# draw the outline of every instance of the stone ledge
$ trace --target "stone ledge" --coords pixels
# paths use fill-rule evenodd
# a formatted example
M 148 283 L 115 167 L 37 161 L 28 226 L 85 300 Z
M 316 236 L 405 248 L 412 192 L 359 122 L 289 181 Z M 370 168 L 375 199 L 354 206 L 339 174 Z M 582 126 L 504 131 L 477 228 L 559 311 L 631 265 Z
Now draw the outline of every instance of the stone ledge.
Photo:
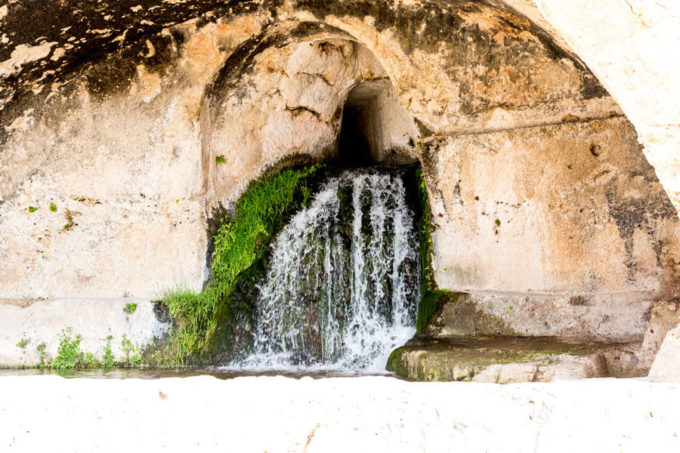
M 568 343 L 552 338 L 488 337 L 468 337 L 435 341 L 423 339 L 412 340 L 405 347 L 399 348 L 391 354 L 387 368 L 403 378 L 430 381 L 466 381 L 499 383 L 528 382 L 549 382 L 559 379 L 576 379 L 615 376 L 641 376 L 646 373 L 638 368 L 635 351 L 639 348 L 639 344 L 580 344 Z
M 106 344 L 110 342 L 112 352 L 116 358 L 124 356 L 121 346 L 123 335 L 136 347 L 142 348 L 155 338 L 160 338 L 168 332 L 171 324 L 154 303 L 144 299 L 130 298 L 107 299 L 103 298 L 63 298 L 34 301 L 25 305 L 16 300 L 0 300 L 0 367 L 11 367 L 32 366 L 40 362 L 40 353 L 37 349 L 38 345 L 45 344 L 45 360 L 51 360 L 56 356 L 62 330 L 71 328 L 71 336 L 81 335 L 82 339 L 80 346 L 83 352 L 90 352 L 99 359 Z M 123 309 L 129 304 L 136 304 L 136 308 L 130 314 Z

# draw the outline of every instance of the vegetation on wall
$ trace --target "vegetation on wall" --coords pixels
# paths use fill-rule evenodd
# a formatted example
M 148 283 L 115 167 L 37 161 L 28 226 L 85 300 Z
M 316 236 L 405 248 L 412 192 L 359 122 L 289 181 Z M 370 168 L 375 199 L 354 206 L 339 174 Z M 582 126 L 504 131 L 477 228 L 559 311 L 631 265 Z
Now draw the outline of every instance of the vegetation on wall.
M 416 328 L 417 334 L 423 334 L 426 326 L 434 315 L 441 309 L 442 296 L 448 292 L 446 291 L 437 289 L 432 264 L 432 257 L 434 252 L 431 234 L 434 228 L 425 178 L 421 166 L 416 173 L 420 205 L 421 210 L 418 222 L 418 227 L 420 246 L 421 282 L 421 299 L 419 305 L 416 324 Z
M 288 168 L 271 177 L 259 179 L 252 183 L 237 203 L 234 214 L 224 219 L 214 238 L 215 244 L 211 259 L 211 280 L 201 292 L 175 291 L 167 293 L 164 299 L 177 323 L 172 344 L 174 359 L 177 363 L 197 362 L 206 357 L 215 343 L 220 329 L 228 328 L 237 319 L 242 308 L 231 296 L 242 281 L 250 276 L 249 272 L 267 253 L 269 243 L 291 213 L 298 207 L 307 203 L 311 196 L 311 179 L 322 167 L 315 165 L 301 168 Z

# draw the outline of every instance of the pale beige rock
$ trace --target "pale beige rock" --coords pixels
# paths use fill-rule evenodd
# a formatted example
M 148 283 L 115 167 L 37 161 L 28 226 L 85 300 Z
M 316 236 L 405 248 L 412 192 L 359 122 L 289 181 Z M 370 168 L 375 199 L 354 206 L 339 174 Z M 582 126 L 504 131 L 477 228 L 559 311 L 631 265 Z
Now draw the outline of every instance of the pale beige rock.
M 641 366 L 648 368 L 651 367 L 653 361 L 668 331 L 672 329 L 680 323 L 680 305 L 676 302 L 661 301 L 655 304 L 652 309 L 650 318 L 639 355 Z
M 657 380 L 680 382 L 680 325 L 667 332 L 659 350 L 654 359 L 649 374 L 650 378 Z
M 513 335 L 535 337 L 556 337 L 578 341 L 624 342 L 638 342 L 649 335 L 649 311 L 653 304 L 643 293 L 594 294 L 520 294 L 496 292 L 484 292 L 460 293 L 440 299 L 441 309 L 429 322 L 424 333 L 433 338 L 452 338 L 468 335 Z M 657 319 L 653 317 L 654 323 L 664 322 Z
M 659 293 L 677 292 L 678 223 L 675 211 L 650 167 L 639 151 L 631 125 L 623 117 L 483 134 L 473 134 L 423 141 L 421 155 L 436 228 L 433 235 L 435 277 L 440 287 L 461 291 L 484 291 L 563 294 L 640 292 L 643 299 Z M 595 145 L 603 150 L 596 157 L 592 151 Z M 659 240 L 666 245 L 660 249 L 656 244 Z
M 436 280 L 441 287 L 458 290 L 513 293 L 512 297 L 551 300 L 545 304 L 516 302 L 517 313 L 502 312 L 508 301 L 480 303 L 481 310 L 518 332 L 618 340 L 640 339 L 647 326 L 644 311 L 656 300 L 678 296 L 678 219 L 636 142 L 637 137 L 614 99 L 619 100 L 647 147 L 645 152 L 674 200 L 680 165 L 677 156 L 677 103 L 673 82 L 677 58 L 658 42 L 677 36 L 677 9 L 671 4 L 609 0 L 596 8 L 547 0 L 514 0 L 509 3 L 555 34 L 592 67 L 615 97 L 607 96 L 580 62 L 536 30 L 527 19 L 491 2 L 463 9 L 456 3 L 404 2 L 389 6 L 414 19 L 416 26 L 404 28 L 397 19 L 358 15 L 353 9 L 337 14 L 324 7 L 299 8 L 291 1 L 269 11 L 256 5 L 248 13 L 218 18 L 208 11 L 205 25 L 194 18 L 141 41 L 138 55 L 125 54 L 127 37 L 103 26 L 86 32 L 124 48 L 70 76 L 50 79 L 52 68 L 24 84 L 36 97 L 25 105 L 3 92 L 3 143 L 0 158 L 0 263 L 0 297 L 27 299 L 42 297 L 159 297 L 164 291 L 181 285 L 198 291 L 206 279 L 207 219 L 218 205 L 231 206 L 250 181 L 277 165 L 303 157 L 318 160 L 335 157 L 344 103 L 362 104 L 371 120 L 366 129 L 375 161 L 424 161 L 437 230 L 434 235 Z M 0 78 L 15 76 L 28 67 L 68 60 L 72 46 L 66 42 L 11 43 L 9 57 L 0 64 Z M 424 4 L 439 8 L 436 17 L 417 15 Z M 438 21 L 465 26 L 450 32 L 437 26 Z M 571 297 L 585 297 L 590 305 L 571 305 Z M 215 162 L 223 154 L 226 165 Z
M 645 154 L 655 169 L 660 180 L 676 207 L 680 206 L 680 161 L 677 156 L 677 150 L 680 146 L 680 93 L 675 82 L 680 66 L 680 58 L 673 44 L 680 41 L 680 4 L 672 0 L 653 1 L 639 0 L 610 0 L 598 2 L 596 7 L 588 0 L 571 1 L 565 8 L 565 3 L 559 0 L 532 0 L 533 5 L 550 25 L 576 52 L 587 64 L 616 100 L 635 126 L 641 141 L 645 146 Z

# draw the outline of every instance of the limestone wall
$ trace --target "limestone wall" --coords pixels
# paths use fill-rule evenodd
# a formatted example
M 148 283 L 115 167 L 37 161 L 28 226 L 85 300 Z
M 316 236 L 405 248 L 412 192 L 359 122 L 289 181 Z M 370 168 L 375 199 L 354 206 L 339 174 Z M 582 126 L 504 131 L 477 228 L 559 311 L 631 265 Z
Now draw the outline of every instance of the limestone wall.
M 435 216 L 435 274 L 440 287 L 458 290 L 593 296 L 594 305 L 620 293 L 642 304 L 631 308 L 632 323 L 645 323 L 646 309 L 654 299 L 676 296 L 678 219 L 637 142 L 637 134 L 616 102 L 572 50 L 591 56 L 570 32 L 555 41 L 542 27 L 567 31 L 568 20 L 549 14 L 550 2 L 510 2 L 526 16 L 497 1 L 407 2 L 225 2 L 195 1 L 168 3 L 141 1 L 131 14 L 118 2 L 64 16 L 55 3 L 44 6 L 63 27 L 59 33 L 24 23 L 27 2 L 17 1 L 1 16 L 0 89 L 0 300 L 74 297 L 113 298 L 132 296 L 150 300 L 179 285 L 199 290 L 206 277 L 207 225 L 216 208 L 231 206 L 250 181 L 277 166 L 300 159 L 319 160 L 335 157 L 344 104 L 351 90 L 364 83 L 381 119 L 370 131 L 379 156 L 399 155 L 402 161 L 422 160 Z M 637 104 L 622 103 L 640 133 Z M 616 82 L 604 86 L 624 92 Z

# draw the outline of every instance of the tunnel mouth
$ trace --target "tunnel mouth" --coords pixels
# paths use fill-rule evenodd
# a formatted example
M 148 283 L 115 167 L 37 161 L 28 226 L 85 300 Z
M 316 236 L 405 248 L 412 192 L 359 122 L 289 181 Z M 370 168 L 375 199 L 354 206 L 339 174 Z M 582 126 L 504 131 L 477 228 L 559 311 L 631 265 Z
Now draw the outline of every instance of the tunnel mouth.
M 417 159 L 412 144 L 413 130 L 409 130 L 409 124 L 412 120 L 406 117 L 392 85 L 388 77 L 359 83 L 350 90 L 342 107 L 342 119 L 337 141 L 337 165 L 344 168 L 356 168 L 374 166 L 401 166 L 415 163 Z

